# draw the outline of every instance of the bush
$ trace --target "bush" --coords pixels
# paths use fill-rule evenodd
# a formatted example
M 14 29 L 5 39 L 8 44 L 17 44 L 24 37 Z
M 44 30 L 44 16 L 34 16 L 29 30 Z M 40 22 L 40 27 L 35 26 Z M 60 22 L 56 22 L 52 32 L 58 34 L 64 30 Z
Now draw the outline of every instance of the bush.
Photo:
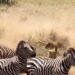
M 69 46 L 70 42 L 69 44 L 69 39 L 65 36 L 59 36 L 56 32 L 52 31 L 51 31 L 49 35 L 48 41 L 50 42 L 54 42 L 52 43 L 56 44 L 57 47 L 63 49 L 65 49 Z
M 59 36 L 59 34 L 53 31 L 52 31 L 48 34 L 44 32 L 40 32 L 36 33 L 36 36 L 33 36 L 31 35 L 27 38 L 29 43 L 33 46 L 35 47 L 33 48 L 36 48 L 37 55 L 42 56 L 48 56 L 48 50 L 50 50 L 52 48 L 56 48 L 57 46 L 57 51 L 58 49 L 61 50 L 66 50 L 67 47 L 68 49 L 68 47 L 70 43 L 69 44 L 69 39 L 65 36 Z M 60 54 L 59 51 L 57 52 L 58 56 Z M 60 52 L 61 52 L 61 51 L 60 50 Z

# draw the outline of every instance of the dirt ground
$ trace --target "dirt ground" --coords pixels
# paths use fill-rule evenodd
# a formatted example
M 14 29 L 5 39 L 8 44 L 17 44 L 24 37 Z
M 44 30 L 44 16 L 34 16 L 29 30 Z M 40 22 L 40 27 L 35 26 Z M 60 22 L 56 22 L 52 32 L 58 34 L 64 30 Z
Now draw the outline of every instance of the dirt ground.
M 60 35 L 67 36 L 69 38 L 71 46 L 74 47 L 75 47 L 75 40 L 74 42 L 75 38 L 75 12 L 74 8 L 75 10 L 75 6 L 73 3 L 73 5 L 57 6 L 35 6 L 32 4 L 26 4 L 24 5 L 18 5 L 7 8 L 3 7 L 0 8 L 0 27 L 4 29 L 4 33 L 1 38 L 0 41 L 0 43 L 15 49 L 17 44 L 19 40 L 28 38 L 29 35 L 33 35 L 34 37 L 35 33 L 37 35 L 36 33 L 40 32 L 44 32 L 48 33 L 49 31 L 53 30 L 60 34 Z M 75 75 L 75 69 L 73 66 L 70 71 L 69 75 Z

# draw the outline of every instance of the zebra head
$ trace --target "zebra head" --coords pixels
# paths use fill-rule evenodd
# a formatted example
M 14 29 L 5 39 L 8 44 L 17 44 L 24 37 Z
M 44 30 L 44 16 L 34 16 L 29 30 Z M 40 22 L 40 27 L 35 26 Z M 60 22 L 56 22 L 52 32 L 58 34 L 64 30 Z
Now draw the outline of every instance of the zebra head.
M 74 52 L 74 48 L 69 48 L 65 53 L 64 51 L 63 57 L 65 57 L 69 54 L 73 53 Z
M 35 49 L 30 45 L 26 42 L 22 40 L 22 41 L 19 42 L 17 46 L 16 54 L 21 57 L 24 58 L 26 58 L 35 57 L 36 55 Z
M 72 65 L 75 66 L 75 49 L 73 48 L 69 48 L 63 55 L 63 57 L 69 56 L 71 58 L 69 58 L 71 62 Z

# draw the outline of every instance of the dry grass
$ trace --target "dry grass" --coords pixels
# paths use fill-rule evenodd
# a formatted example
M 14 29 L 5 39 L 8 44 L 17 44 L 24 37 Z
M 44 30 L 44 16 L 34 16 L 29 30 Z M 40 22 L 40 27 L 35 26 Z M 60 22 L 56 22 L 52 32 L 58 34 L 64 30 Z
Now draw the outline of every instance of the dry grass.
M 59 42 L 61 42 L 61 44 L 64 43 L 67 48 L 69 44 L 71 47 L 75 47 L 75 41 L 74 40 L 75 40 L 75 10 L 74 9 L 75 9 L 75 3 L 74 3 L 74 0 L 73 1 L 72 0 L 69 0 L 69 2 L 68 3 L 66 2 L 66 4 L 64 4 L 64 2 L 62 3 L 62 6 L 59 0 L 57 0 L 57 2 L 55 0 L 52 0 L 52 1 L 55 1 L 54 3 L 56 3 L 55 5 L 54 4 L 49 6 L 49 4 L 48 3 L 50 3 L 50 2 L 46 2 L 47 4 L 45 4 L 45 7 L 44 4 L 45 2 L 42 3 L 42 2 L 40 2 L 40 0 L 39 1 L 37 0 L 38 2 L 34 2 L 34 0 L 31 0 L 32 1 L 32 3 L 28 2 L 29 0 L 24 0 L 24 1 L 27 1 L 27 3 L 25 3 L 23 6 L 22 4 L 20 5 L 20 4 L 17 4 L 18 5 L 12 6 L 12 7 L 7 7 L 7 6 L 4 7 L 4 6 L 0 6 L 0 28 L 1 26 L 4 28 L 4 30 L 1 30 L 2 32 L 1 32 L 2 34 L 1 34 L 2 35 L 2 38 L 0 38 L 0 43 L 8 46 L 12 48 L 16 48 L 16 46 L 19 40 L 23 39 L 30 42 L 34 47 L 37 48 L 37 55 L 40 55 L 40 56 L 43 55 L 44 56 L 48 55 L 46 54 L 47 51 L 42 44 L 38 43 L 38 40 L 40 40 L 46 42 L 46 43 L 51 40 L 50 39 L 53 39 L 53 42 L 57 42 L 57 40 L 59 40 Z M 74 72 L 75 69 L 72 67 L 72 69 L 70 70 L 70 74 L 69 75 L 74 75 L 75 74 L 75 72 Z M 54 31 L 54 33 L 50 34 L 50 36 L 49 36 L 49 33 L 53 30 Z M 39 5 L 37 6 L 36 3 L 39 3 Z M 50 39 L 47 39 L 48 38 L 48 36 L 50 37 Z M 55 35 L 53 36 L 53 34 Z M 53 38 L 51 38 L 52 36 Z M 57 5 L 60 4 L 60 5 Z M 41 0 L 41 1 L 43 1 Z M 46 1 L 44 0 L 44 1 Z M 49 1 L 51 1 L 49 0 Z M 57 3 L 57 2 L 59 2 Z M 15 11 L 13 12 L 13 11 Z M 64 40 L 62 41 L 62 40 Z M 48 0 L 47 0 L 48 1 Z M 64 0 L 65 1 L 65 0 Z M 72 1 L 72 2 L 71 2 Z M 71 3 L 70 3 L 71 2 Z M 48 4 L 48 5 L 47 5 Z M 56 32 L 56 33 L 55 33 Z M 62 52 L 61 53 L 62 53 Z

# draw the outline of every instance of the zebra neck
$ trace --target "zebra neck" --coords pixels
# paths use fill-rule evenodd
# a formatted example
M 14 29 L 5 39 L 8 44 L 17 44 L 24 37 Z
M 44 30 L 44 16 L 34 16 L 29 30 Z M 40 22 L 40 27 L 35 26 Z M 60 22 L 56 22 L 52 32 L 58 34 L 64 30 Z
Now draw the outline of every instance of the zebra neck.
M 22 73 L 27 73 L 28 72 L 27 69 L 27 65 L 26 67 L 27 63 L 27 59 L 25 58 L 19 57 L 20 65 L 19 65 L 21 70 L 19 71 Z
M 22 57 L 18 57 L 20 62 L 26 64 L 27 63 L 27 59 Z
M 71 66 L 71 62 L 70 57 L 65 57 L 62 61 L 63 71 L 64 73 L 68 73 Z

